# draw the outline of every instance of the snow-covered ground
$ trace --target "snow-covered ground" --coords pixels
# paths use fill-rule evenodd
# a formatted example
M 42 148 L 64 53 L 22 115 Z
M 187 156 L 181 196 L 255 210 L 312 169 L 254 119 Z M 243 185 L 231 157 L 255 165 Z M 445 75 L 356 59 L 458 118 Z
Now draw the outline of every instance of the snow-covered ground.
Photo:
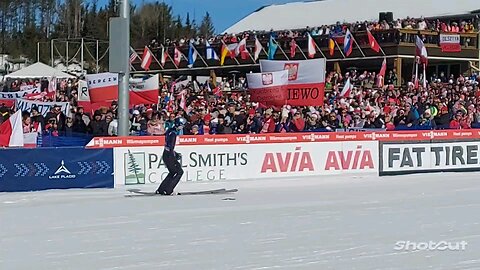
M 449 173 L 440 174 L 387 177 L 337 177 L 240 181 L 217 183 L 180 183 L 178 190 L 196 190 L 223 187 L 240 189 L 236 195 L 224 195 L 125 198 L 123 190 L 71 190 L 0 194 L 0 269 L 77 269 L 81 270 L 104 269 L 367 269 L 480 269 L 480 173 Z M 426 242 L 467 242 L 465 250 L 396 250 L 397 241 Z

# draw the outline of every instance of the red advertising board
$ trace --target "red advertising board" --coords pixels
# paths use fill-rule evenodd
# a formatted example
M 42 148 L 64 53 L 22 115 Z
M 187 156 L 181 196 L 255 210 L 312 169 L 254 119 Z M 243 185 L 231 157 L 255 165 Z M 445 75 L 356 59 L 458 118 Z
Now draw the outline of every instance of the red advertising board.
M 480 139 L 480 130 L 444 130 L 440 131 L 397 131 L 393 132 L 389 131 L 367 132 L 342 132 L 320 133 L 290 133 L 256 134 L 235 135 L 231 134 L 206 135 L 192 136 L 179 136 L 178 141 L 178 145 L 206 145 L 229 144 L 257 144 L 280 143 L 305 142 L 350 141 L 369 141 L 373 140 L 393 142 L 398 141 L 446 140 L 467 139 Z M 137 147 L 140 146 L 164 146 L 164 136 L 133 136 L 131 137 L 97 137 L 92 139 L 86 147 L 91 148 Z

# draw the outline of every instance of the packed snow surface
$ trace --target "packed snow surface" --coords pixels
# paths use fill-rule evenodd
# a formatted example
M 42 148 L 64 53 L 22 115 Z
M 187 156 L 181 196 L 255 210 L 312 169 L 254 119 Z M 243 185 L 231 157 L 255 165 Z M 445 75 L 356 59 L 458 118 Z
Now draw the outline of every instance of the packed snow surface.
M 480 173 L 447 173 L 439 174 L 384 177 L 369 176 L 357 177 L 353 176 L 237 181 L 209 183 L 180 183 L 176 191 L 189 191 L 220 188 L 239 188 L 237 194 L 217 195 L 125 198 L 126 189 L 104 190 L 62 190 L 22 193 L 0 193 L 0 269 L 76 269 L 80 270 L 103 269 L 350 269 L 480 269 Z M 460 250 L 442 250 L 408 249 L 397 249 L 398 241 L 416 243 L 444 241 L 450 243 L 467 242 L 465 248 Z M 151 185 L 142 189 L 155 189 Z

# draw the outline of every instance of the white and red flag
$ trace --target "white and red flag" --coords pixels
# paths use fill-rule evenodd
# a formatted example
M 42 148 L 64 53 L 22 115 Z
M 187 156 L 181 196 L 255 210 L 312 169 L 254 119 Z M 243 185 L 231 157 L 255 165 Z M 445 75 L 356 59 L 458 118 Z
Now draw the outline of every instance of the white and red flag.
M 255 47 L 254 56 L 254 60 L 257 61 L 261 52 L 263 48 L 262 44 L 260 42 L 256 36 L 255 38 Z
M 4 122 L 0 125 L 0 146 L 7 147 L 23 147 L 24 145 L 23 127 L 22 120 L 22 112 L 23 111 L 19 110 L 8 118 L 9 119 Z
M 427 65 L 428 65 L 428 55 L 427 50 L 422 40 L 418 35 L 416 38 L 416 56 L 419 56 L 420 58 L 420 63 Z
M 258 102 L 270 105 L 284 105 L 287 101 L 287 97 L 288 93 L 286 88 L 288 83 L 288 70 L 281 70 L 281 71 L 257 73 L 247 73 L 247 78 L 249 90 L 249 94 L 251 95 L 251 101 Z
M 287 102 L 288 105 L 297 106 L 323 106 L 324 100 L 325 77 L 326 61 L 323 57 L 318 59 L 304 60 L 294 61 L 296 60 L 287 61 L 260 60 L 261 72 L 272 72 L 286 70 L 288 71 Z
M 347 97 L 347 98 L 349 97 L 351 92 L 353 88 L 353 85 L 351 83 L 350 78 L 348 78 L 341 92 L 340 93 L 339 97 Z
M 90 100 L 93 103 L 108 101 L 118 100 L 118 73 L 99 73 L 97 74 L 87 74 L 86 79 L 88 86 L 89 90 Z
M 308 54 L 309 58 L 314 58 L 314 57 L 316 53 L 315 42 L 311 35 L 309 33 L 308 36 Z

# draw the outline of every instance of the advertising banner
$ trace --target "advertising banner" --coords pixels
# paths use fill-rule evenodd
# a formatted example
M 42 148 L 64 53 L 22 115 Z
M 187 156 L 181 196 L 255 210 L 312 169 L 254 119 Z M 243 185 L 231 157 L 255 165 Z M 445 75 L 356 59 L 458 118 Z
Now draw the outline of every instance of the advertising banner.
M 65 147 L 67 148 L 48 148 L 26 149 L 3 149 L 0 158 L 0 192 L 12 191 L 34 191 L 52 189 L 83 188 L 112 188 L 114 183 L 113 174 L 113 156 L 112 149 L 84 149 L 83 147 L 73 148 Z
M 325 76 L 326 62 L 325 58 L 318 58 L 320 59 L 283 61 L 267 60 L 260 60 L 261 73 L 288 70 L 287 100 L 287 104 L 295 106 L 322 106 L 324 101 Z
M 422 143 L 381 143 L 381 158 L 380 175 L 395 174 L 401 174 L 427 172 L 450 171 L 454 171 L 458 170 L 465 171 L 476 171 L 480 170 L 480 142 L 474 141 L 469 142 L 438 142 L 432 143 L 428 142 Z
M 269 144 L 261 145 L 245 145 L 240 148 L 234 145 L 212 146 L 178 146 L 175 150 L 183 155 L 181 161 L 184 173 L 181 181 L 207 181 L 230 180 L 252 179 L 282 177 L 291 177 L 353 173 L 358 174 L 368 173 L 373 174 L 378 174 L 378 141 L 369 141 L 367 142 L 342 142 Z M 130 185 L 141 185 L 150 184 L 158 186 L 168 173 L 168 171 L 162 161 L 163 147 L 126 147 L 114 149 L 115 171 L 115 186 Z

